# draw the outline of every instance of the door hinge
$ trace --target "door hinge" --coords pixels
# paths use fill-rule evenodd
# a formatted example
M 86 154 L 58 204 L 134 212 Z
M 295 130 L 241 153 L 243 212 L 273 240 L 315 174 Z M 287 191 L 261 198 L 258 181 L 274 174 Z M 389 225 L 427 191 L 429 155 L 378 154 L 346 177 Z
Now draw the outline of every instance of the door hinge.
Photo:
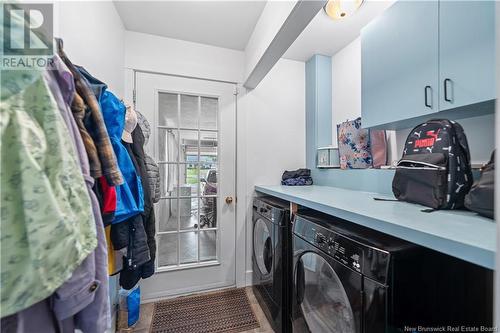
M 134 89 L 132 93 L 133 93 L 132 100 L 133 98 L 133 106 L 135 110 L 136 106 L 136 90 Z
M 239 94 L 239 88 L 236 84 L 235 86 L 234 93 L 232 94 L 237 95 Z

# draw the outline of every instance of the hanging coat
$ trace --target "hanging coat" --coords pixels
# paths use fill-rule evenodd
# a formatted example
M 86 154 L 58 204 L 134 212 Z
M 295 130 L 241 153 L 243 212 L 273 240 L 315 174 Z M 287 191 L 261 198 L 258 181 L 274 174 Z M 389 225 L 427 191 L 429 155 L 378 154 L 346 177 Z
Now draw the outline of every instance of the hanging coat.
M 24 309 L 48 297 L 65 282 L 82 262 L 97 247 L 96 228 L 90 199 L 73 144 L 68 140 L 69 132 L 48 87 L 39 73 L 33 70 L 29 71 L 16 70 L 2 72 L 2 94 L 0 132 L 2 147 L 0 185 L 2 189 L 1 197 L 2 215 L 1 231 L 2 237 L 2 278 L 1 299 L 2 317 Z
M 54 56 L 55 70 L 45 72 L 44 77 L 56 101 L 70 134 L 70 138 L 75 147 L 91 201 L 96 227 L 98 244 L 96 250 L 89 255 L 66 282 L 56 290 L 52 297 L 52 307 L 56 318 L 60 321 L 73 317 L 75 326 L 84 332 L 101 332 L 109 328 L 111 323 L 107 269 L 107 251 L 100 206 L 93 190 L 94 180 L 90 175 L 89 163 L 83 142 L 69 105 L 74 94 L 74 86 L 71 73 L 57 56 Z M 93 320 L 88 320 L 89 316 Z
M 147 174 L 147 179 L 148 179 L 152 202 L 155 203 L 159 202 L 161 194 L 160 193 L 160 176 L 159 169 L 158 165 L 154 159 L 150 156 L 144 150 L 144 157 Z M 138 120 L 138 124 L 142 132 L 144 139 L 143 149 L 145 149 L 150 137 L 151 131 L 149 122 L 147 120 L 140 112 L 136 111 Z
M 141 271 L 141 278 L 148 278 L 154 274 L 154 263 L 156 255 L 155 226 L 155 214 L 153 204 L 153 200 L 150 194 L 149 181 L 143 181 L 145 192 L 145 204 L 144 212 L 142 213 L 144 226 L 147 237 L 148 245 L 151 257 L 150 261 L 142 266 Z M 148 172 L 145 157 L 147 156 L 144 152 L 145 139 L 140 126 L 137 126 L 132 133 L 133 140 L 133 144 L 131 144 L 131 149 L 133 152 L 139 168 L 139 171 L 143 179 L 147 179 L 147 174 Z
M 154 263 L 156 250 L 155 237 L 154 214 L 147 181 L 143 181 L 144 189 L 145 210 L 142 214 L 132 217 L 128 223 L 136 226 L 132 231 L 129 227 L 129 245 L 127 250 L 127 256 L 124 260 L 123 269 L 120 274 L 120 286 L 125 289 L 130 289 L 134 287 L 144 275 L 148 277 L 154 274 Z M 145 167 L 143 159 L 143 155 L 137 148 L 142 147 L 143 139 L 139 140 L 134 133 L 139 133 L 135 131 L 141 128 L 137 127 L 132 133 L 134 141 L 132 144 L 123 142 L 129 153 L 136 169 L 141 174 L 145 174 Z M 140 224 L 146 232 L 144 234 L 136 232 Z M 149 260 L 141 261 L 145 256 L 146 252 L 149 256 Z M 152 228 L 148 223 L 153 222 Z M 152 214 L 153 220 L 149 220 Z
M 135 215 L 140 214 L 144 209 L 144 197 L 141 179 L 134 166 L 129 154 L 121 141 L 121 137 L 125 123 L 125 106 L 114 94 L 109 91 L 105 90 L 101 96 L 100 104 L 107 130 L 122 174 L 125 181 L 123 184 L 116 186 L 116 196 L 117 200 L 113 223 L 119 223 L 124 221 Z
M 107 181 L 110 186 L 120 185 L 124 182 L 108 133 L 103 117 L 100 104 L 91 88 L 87 79 L 82 76 L 75 66 L 68 58 L 62 49 L 59 44 L 58 54 L 69 69 L 74 77 L 76 90 L 78 94 L 83 100 L 86 106 L 85 127 L 93 140 L 98 154 L 101 166 L 101 170 L 95 170 L 102 172 L 92 175 L 96 178 L 102 175 L 105 176 Z

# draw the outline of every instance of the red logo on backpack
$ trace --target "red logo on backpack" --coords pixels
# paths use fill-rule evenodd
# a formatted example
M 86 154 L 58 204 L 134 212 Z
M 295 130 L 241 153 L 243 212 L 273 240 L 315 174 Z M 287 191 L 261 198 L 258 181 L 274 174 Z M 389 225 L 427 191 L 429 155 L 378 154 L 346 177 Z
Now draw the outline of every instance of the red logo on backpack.
M 417 148 L 422 148 L 429 147 L 433 146 L 438 137 L 440 130 L 439 128 L 438 130 L 434 131 L 427 131 L 426 134 L 426 138 L 419 139 L 415 141 L 415 143 L 414 147 Z

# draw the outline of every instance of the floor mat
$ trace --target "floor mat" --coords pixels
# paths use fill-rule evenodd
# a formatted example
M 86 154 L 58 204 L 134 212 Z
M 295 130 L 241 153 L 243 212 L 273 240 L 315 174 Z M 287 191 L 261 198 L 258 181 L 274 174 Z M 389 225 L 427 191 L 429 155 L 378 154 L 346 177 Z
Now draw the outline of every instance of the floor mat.
M 257 319 L 252 309 L 244 288 L 232 289 L 206 294 L 182 297 L 155 303 L 151 328 L 151 333 L 157 333 L 174 332 L 178 333 L 217 332 L 240 332 L 260 327 Z

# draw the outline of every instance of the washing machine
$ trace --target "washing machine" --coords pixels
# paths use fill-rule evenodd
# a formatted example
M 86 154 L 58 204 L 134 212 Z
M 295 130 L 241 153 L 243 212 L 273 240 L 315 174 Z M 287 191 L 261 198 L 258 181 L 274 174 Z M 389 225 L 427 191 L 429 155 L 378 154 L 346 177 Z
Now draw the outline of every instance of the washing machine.
M 303 211 L 296 215 L 293 226 L 293 272 L 292 301 L 292 324 L 294 333 L 308 332 L 363 333 L 407 332 L 419 326 L 428 327 L 439 327 L 448 325 L 476 327 L 492 325 L 493 303 L 493 272 L 488 270 L 416 245 L 337 218 L 311 211 Z
M 253 291 L 268 320 L 275 332 L 290 332 L 291 323 L 290 318 L 289 296 L 291 292 L 291 232 L 289 203 L 273 197 L 256 197 L 253 202 Z

